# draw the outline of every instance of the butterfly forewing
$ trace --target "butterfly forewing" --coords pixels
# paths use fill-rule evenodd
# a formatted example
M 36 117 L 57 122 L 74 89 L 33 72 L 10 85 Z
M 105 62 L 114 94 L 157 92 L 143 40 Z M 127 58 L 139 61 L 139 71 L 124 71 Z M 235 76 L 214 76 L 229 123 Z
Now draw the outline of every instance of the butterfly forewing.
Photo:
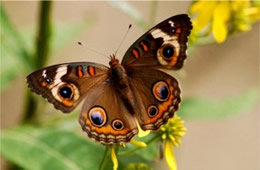
M 122 61 L 122 65 L 126 67 L 131 66 L 148 67 L 168 69 L 179 69 L 181 68 L 186 57 L 186 53 L 188 37 L 192 28 L 192 25 L 189 17 L 185 13 L 180 15 L 174 16 L 169 18 L 152 28 L 137 40 L 127 51 Z
M 102 83 L 107 79 L 108 75 L 108 67 L 99 64 L 84 62 L 80 62 L 78 63 L 68 63 L 56 65 L 44 68 L 36 71 L 30 74 L 27 78 L 27 82 L 30 89 L 37 94 L 41 95 L 54 105 L 55 108 L 60 110 L 65 113 L 70 112 L 75 108 L 86 95 L 88 91 L 92 88 L 97 86 Z

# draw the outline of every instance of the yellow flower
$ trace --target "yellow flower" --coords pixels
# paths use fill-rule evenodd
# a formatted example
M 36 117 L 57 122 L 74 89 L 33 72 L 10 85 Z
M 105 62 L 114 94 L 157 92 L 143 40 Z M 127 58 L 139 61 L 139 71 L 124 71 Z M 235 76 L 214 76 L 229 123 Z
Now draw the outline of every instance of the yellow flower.
M 170 169 L 171 170 L 177 170 L 177 167 L 173 150 L 173 146 L 174 147 L 180 146 L 181 142 L 180 138 L 186 135 L 186 129 L 184 126 L 184 122 L 179 116 L 175 115 L 167 124 L 162 127 L 161 128 L 161 136 L 164 141 L 164 150 L 166 161 Z
M 143 163 L 132 163 L 128 165 L 125 169 L 126 170 L 152 170 L 147 164 Z
M 233 18 L 232 23 L 238 32 L 239 31 L 249 31 L 251 28 L 252 23 L 253 23 L 259 20 L 260 18 L 260 6 L 255 6 L 255 4 L 251 3 L 248 1 L 237 1 L 239 2 L 234 1 L 236 2 L 231 2 L 231 7 L 233 14 Z
M 200 37 L 203 38 L 208 37 L 212 34 L 216 42 L 221 43 L 225 41 L 228 35 L 234 31 L 249 31 L 253 23 L 260 20 L 260 4 L 255 1 L 251 1 L 247 0 L 243 1 L 225 1 L 221 0 L 215 1 L 205 1 L 201 0 L 193 3 L 190 8 L 190 13 L 193 19 L 193 29 L 191 35 L 191 42 L 197 41 Z

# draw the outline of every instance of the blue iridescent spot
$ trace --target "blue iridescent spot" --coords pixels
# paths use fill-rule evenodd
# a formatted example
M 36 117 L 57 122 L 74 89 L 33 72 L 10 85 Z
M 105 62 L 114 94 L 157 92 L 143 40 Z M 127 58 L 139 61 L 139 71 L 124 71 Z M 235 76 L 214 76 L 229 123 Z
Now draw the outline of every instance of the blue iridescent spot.
M 174 50 L 172 46 L 167 46 L 163 48 L 162 53 L 164 58 L 167 59 L 171 59 L 174 54 Z
M 158 114 L 158 107 L 154 105 L 150 105 L 148 109 L 148 113 L 150 117 L 152 117 Z
M 72 92 L 71 88 L 70 88 L 66 86 L 64 87 L 63 87 L 59 90 L 59 94 L 64 98 L 70 98 L 72 93 Z
M 45 82 L 49 84 L 50 82 L 51 84 L 51 79 L 46 77 L 45 80 Z
M 102 125 L 102 124 L 104 121 L 102 117 L 100 112 L 98 111 L 94 111 L 96 112 L 92 112 L 91 117 L 93 123 L 97 125 Z
M 166 86 L 162 85 L 160 86 L 155 90 L 157 90 L 157 94 L 158 94 L 160 99 L 164 100 L 167 99 L 169 92 L 168 93 L 168 88 Z
M 153 94 L 156 99 L 160 101 L 166 101 L 168 99 L 170 92 L 167 84 L 163 81 L 160 81 L 156 83 L 153 87 Z
M 121 129 L 123 125 L 119 122 L 115 122 L 114 126 L 115 126 L 116 129 Z
M 152 116 L 156 115 L 157 111 L 157 109 L 153 107 L 153 108 L 150 109 L 149 114 Z
M 172 34 L 176 33 L 176 29 L 174 28 L 172 28 L 171 31 L 171 33 L 174 33 Z
M 115 130 L 119 130 L 123 129 L 123 122 L 119 120 L 114 120 L 112 124 L 112 125 Z

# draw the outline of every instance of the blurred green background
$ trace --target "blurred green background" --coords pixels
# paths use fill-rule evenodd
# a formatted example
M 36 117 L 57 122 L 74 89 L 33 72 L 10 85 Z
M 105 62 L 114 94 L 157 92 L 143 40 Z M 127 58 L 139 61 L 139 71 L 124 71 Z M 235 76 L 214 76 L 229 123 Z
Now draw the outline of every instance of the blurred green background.
M 171 71 L 170 73 L 179 80 L 182 87 L 184 101 L 180 108 L 179 114 L 185 121 L 185 125 L 188 130 L 186 135 L 183 139 L 183 145 L 175 150 L 176 159 L 180 170 L 243 170 L 247 169 L 255 170 L 259 168 L 259 81 L 259 22 L 252 26 L 251 31 L 232 34 L 225 42 L 218 44 L 213 42 L 202 45 L 198 43 L 191 44 L 188 57 L 183 69 L 177 72 Z M 11 2 L 3 1 L 1 5 L 1 111 L 1 126 L 3 137 L 1 141 L 1 169 L 9 169 L 13 167 L 7 164 L 6 158 L 18 164 L 27 160 L 31 167 L 23 164 L 25 169 L 44 169 L 44 167 L 37 167 L 37 162 L 30 162 L 30 157 L 34 157 L 34 153 L 12 149 L 12 146 L 27 148 L 22 141 L 30 145 L 37 144 L 37 140 L 42 140 L 44 144 L 49 144 L 65 158 L 57 161 L 69 160 L 77 165 L 96 161 L 97 165 L 103 154 L 94 157 L 91 161 L 89 155 L 73 152 L 77 150 L 84 152 L 84 140 L 90 143 L 88 147 L 93 145 L 98 149 L 91 152 L 103 151 L 101 147 L 96 147 L 93 141 L 89 141 L 77 122 L 77 117 L 80 111 L 80 106 L 71 115 L 65 115 L 55 109 L 39 96 L 31 95 L 32 100 L 39 102 L 32 120 L 28 122 L 25 118 L 26 104 L 31 93 L 26 89 L 25 76 L 37 67 L 30 62 L 36 53 L 35 43 L 39 20 L 40 2 Z M 153 25 L 171 16 L 189 12 L 191 2 L 173 1 L 175 2 L 129 2 L 125 3 L 105 2 L 53 2 L 51 9 L 51 35 L 48 59 L 42 62 L 42 66 L 67 62 L 84 61 L 96 62 L 108 65 L 108 59 L 93 52 L 77 44 L 78 40 L 90 47 L 108 55 L 113 53 L 118 46 L 129 24 L 133 26 L 118 53 L 117 57 L 121 59 L 128 47 L 149 28 Z M 165 162 L 157 160 L 151 165 L 155 169 L 168 169 Z M 77 143 L 67 143 L 62 147 L 58 147 L 69 138 L 78 138 Z M 49 133 L 57 127 L 64 132 Z M 14 136 L 19 141 L 7 140 Z M 69 169 L 76 169 L 68 162 Z M 6 141 L 11 148 L 7 149 Z M 4 12 L 9 19 L 7 21 Z M 83 165 L 78 169 L 84 169 Z M 43 146 L 43 150 L 47 149 Z

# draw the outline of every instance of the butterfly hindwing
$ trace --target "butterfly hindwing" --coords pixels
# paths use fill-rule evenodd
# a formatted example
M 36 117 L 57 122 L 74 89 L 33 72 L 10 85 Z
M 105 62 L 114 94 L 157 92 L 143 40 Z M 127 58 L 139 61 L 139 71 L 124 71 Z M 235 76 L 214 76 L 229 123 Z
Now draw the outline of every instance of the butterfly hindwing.
M 81 125 L 83 130 L 87 133 L 90 138 L 94 138 L 97 141 L 108 144 L 115 143 L 125 142 L 129 142 L 132 137 L 138 133 L 138 130 L 135 121 L 134 117 L 129 111 L 124 104 L 122 100 L 111 82 L 107 81 L 101 85 L 97 87 L 93 90 L 87 94 L 81 113 L 79 117 L 79 122 Z
M 76 63 L 68 63 L 56 65 L 44 68 L 36 71 L 30 74 L 27 78 L 27 82 L 30 89 L 37 94 L 41 95 L 54 105 L 55 108 L 60 110 L 66 113 L 72 111 L 79 103 L 85 96 L 90 89 L 97 85 L 101 83 L 107 78 L 108 74 L 108 68 L 104 65 L 87 62 L 80 62 Z
M 139 122 L 140 126 L 143 130 L 156 130 L 162 125 L 166 123 L 170 118 L 174 116 L 174 113 L 178 110 L 181 99 L 181 92 L 180 88 L 176 79 L 166 73 L 158 70 L 150 69 L 145 69 L 135 68 L 129 75 L 132 88 L 137 100 L 138 105 L 140 112 L 135 114 L 135 116 Z

